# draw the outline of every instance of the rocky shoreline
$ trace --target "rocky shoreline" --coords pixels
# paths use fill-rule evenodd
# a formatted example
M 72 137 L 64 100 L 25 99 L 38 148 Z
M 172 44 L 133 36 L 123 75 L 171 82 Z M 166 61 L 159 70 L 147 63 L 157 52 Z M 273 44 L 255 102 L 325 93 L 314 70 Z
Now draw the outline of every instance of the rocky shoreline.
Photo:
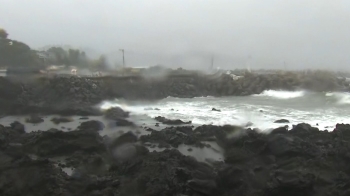
M 93 106 L 105 100 L 119 98 L 130 100 L 155 100 L 167 97 L 226 96 L 232 95 L 241 96 L 259 93 L 267 89 L 286 90 L 305 89 L 313 91 L 350 91 L 349 83 L 344 79 L 328 73 L 320 72 L 306 73 L 252 74 L 246 72 L 243 78 L 235 79 L 227 74 L 209 76 L 197 74 L 170 76 L 163 78 L 121 77 L 82 78 L 78 77 L 0 78 L 0 110 L 2 115 L 28 115 L 26 123 L 45 123 L 41 115 L 58 114 L 63 116 L 50 117 L 50 121 L 57 126 L 46 130 L 28 132 L 24 122 L 14 122 L 8 125 L 0 125 L 0 195 L 8 196 L 27 195 L 35 196 L 60 195 L 122 196 L 137 195 L 162 196 L 167 195 L 182 196 L 229 196 L 233 195 L 248 196 L 313 196 L 346 196 L 350 194 L 350 165 L 350 125 L 338 124 L 334 130 L 320 130 L 307 124 L 298 124 L 289 130 L 285 127 L 276 128 L 269 133 L 263 133 L 258 130 L 237 126 L 227 125 L 223 126 L 203 125 L 195 127 L 190 122 L 158 116 L 154 120 L 158 122 L 155 127 L 144 125 L 140 127 L 139 123 L 131 120 L 128 113 L 120 108 L 113 108 L 103 112 Z M 71 130 L 63 127 L 65 123 L 71 123 L 75 119 L 66 116 L 78 115 L 85 120 Z M 114 134 L 108 135 L 101 134 L 107 126 L 118 127 Z M 109 124 L 95 119 L 86 119 L 95 115 L 107 120 Z M 286 118 L 275 123 L 287 122 Z M 221 156 L 211 156 L 211 152 Z
M 218 74 L 210 75 L 193 72 L 185 72 L 186 74 L 168 75 L 163 77 L 153 78 L 138 76 L 118 77 L 114 76 L 96 77 L 91 78 L 71 76 L 33 77 L 25 78 L 20 76 L 6 77 L 0 77 L 0 109 L 3 114 L 10 115 L 37 113 L 69 115 L 101 115 L 93 106 L 102 102 L 102 101 L 116 98 L 130 100 L 157 100 L 169 97 L 189 98 L 207 96 L 244 96 L 261 93 L 265 90 L 296 90 L 301 89 L 320 92 L 331 91 L 341 91 L 350 92 L 350 83 L 344 78 L 339 78 L 335 73 L 320 71 L 312 72 L 285 72 L 270 74 L 264 74 L 244 73 L 239 78 L 235 77 L 231 74 Z
M 17 195 L 109 195 L 113 196 L 136 195 L 177 195 L 200 196 L 210 195 L 227 196 L 232 195 L 253 196 L 275 196 L 284 195 L 326 196 L 330 195 L 343 196 L 349 195 L 350 191 L 349 161 L 350 137 L 350 125 L 338 124 L 334 130 L 322 131 L 307 124 L 297 124 L 289 132 L 285 126 L 275 129 L 270 133 L 262 133 L 258 131 L 230 125 L 222 126 L 203 125 L 198 127 L 188 125 L 167 127 L 159 131 L 147 127 L 143 127 L 149 134 L 139 135 L 127 130 L 134 130 L 133 126 L 125 127 L 125 132 L 117 137 L 101 136 L 100 131 L 104 126 L 102 122 L 92 120 L 84 122 L 74 130 L 68 131 L 53 129 L 42 131 L 26 132 L 23 124 L 15 122 L 8 126 L 0 125 L 0 195 L 8 196 Z M 182 145 L 186 147 L 189 152 L 195 149 L 213 149 L 222 154 L 223 160 L 208 158 L 200 160 L 183 154 L 177 148 Z M 113 119 L 122 119 L 128 115 L 117 108 L 106 113 L 106 118 Z

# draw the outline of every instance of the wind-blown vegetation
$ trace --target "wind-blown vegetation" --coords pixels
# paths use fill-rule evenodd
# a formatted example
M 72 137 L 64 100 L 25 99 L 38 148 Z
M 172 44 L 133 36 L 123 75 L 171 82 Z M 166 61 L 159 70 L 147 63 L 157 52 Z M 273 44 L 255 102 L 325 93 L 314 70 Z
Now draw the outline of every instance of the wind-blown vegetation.
M 30 48 L 29 46 L 22 42 L 14 40 L 8 38 L 8 34 L 9 35 L 5 29 L 0 28 L 0 67 L 40 67 L 54 65 L 75 66 L 80 68 L 84 68 L 94 70 L 105 70 L 107 67 L 107 62 L 106 57 L 102 55 L 96 59 L 92 59 L 87 56 L 84 51 L 81 51 L 77 49 L 70 49 L 66 50 L 61 47 L 52 47 L 45 51 L 37 51 Z
M 8 39 L 8 34 L 5 30 L 0 28 L 0 66 L 6 66 L 10 67 L 15 66 L 39 66 L 37 67 L 43 66 L 43 63 L 39 57 L 36 53 L 36 51 L 32 50 L 29 46 L 22 42 L 14 40 Z

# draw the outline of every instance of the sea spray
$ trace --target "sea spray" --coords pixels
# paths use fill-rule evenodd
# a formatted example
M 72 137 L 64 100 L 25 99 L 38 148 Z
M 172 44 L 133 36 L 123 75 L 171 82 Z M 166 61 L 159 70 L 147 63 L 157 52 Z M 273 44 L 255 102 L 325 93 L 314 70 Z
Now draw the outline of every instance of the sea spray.
M 291 91 L 273 90 L 266 90 L 259 94 L 253 96 L 260 96 L 271 97 L 279 99 L 290 99 L 304 96 L 307 93 L 304 91 Z

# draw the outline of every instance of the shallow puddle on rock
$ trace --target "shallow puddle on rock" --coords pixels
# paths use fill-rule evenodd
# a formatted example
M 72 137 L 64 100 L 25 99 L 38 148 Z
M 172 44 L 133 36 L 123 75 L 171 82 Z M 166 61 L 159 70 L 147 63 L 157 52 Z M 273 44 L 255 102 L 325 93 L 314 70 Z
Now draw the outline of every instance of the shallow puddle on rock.
M 73 172 L 74 172 L 74 168 L 66 167 L 65 168 L 61 168 L 63 172 L 65 172 L 68 176 L 72 176 Z
M 131 131 L 136 135 L 141 135 L 150 134 L 141 126 L 142 124 L 149 125 L 150 122 L 146 120 L 144 121 L 134 121 L 131 119 L 136 125 L 135 127 L 120 127 L 116 126 L 116 123 L 112 120 L 106 119 L 102 116 L 88 116 L 88 119 L 82 119 L 81 120 L 82 116 L 67 116 L 73 120 L 70 122 L 65 122 L 57 124 L 54 123 L 50 120 L 55 117 L 61 117 L 56 115 L 49 115 L 47 116 L 41 116 L 43 119 L 45 121 L 37 124 L 27 123 L 26 120 L 29 116 L 7 116 L 0 119 L 0 124 L 5 125 L 3 126 L 8 126 L 15 121 L 22 123 L 25 127 L 25 132 L 42 131 L 46 131 L 53 128 L 64 131 L 70 131 L 74 130 L 83 122 L 92 120 L 96 120 L 101 121 L 104 125 L 104 129 L 99 132 L 101 136 L 106 136 L 104 135 L 115 137 L 119 136 L 124 133 Z
M 194 147 L 187 145 L 182 144 L 180 145 L 179 145 L 178 149 L 182 154 L 196 158 L 196 160 L 203 162 L 206 162 L 207 159 L 219 161 L 223 161 L 224 159 L 223 154 L 217 150 L 214 150 L 214 149 L 210 147 L 211 148 L 206 147 L 202 148 Z
M 223 154 L 220 147 L 214 142 L 210 142 L 211 147 L 210 148 L 206 147 L 202 148 L 195 147 L 188 145 L 182 144 L 177 148 L 183 155 L 190 156 L 194 157 L 197 160 L 203 162 L 207 162 L 207 160 L 223 161 L 224 159 Z M 147 148 L 148 148 L 150 152 L 156 151 L 159 152 L 163 151 L 168 148 L 160 148 L 155 144 L 148 144 Z M 219 148 L 214 148 L 217 147 Z M 191 149 L 190 151 L 188 150 Z

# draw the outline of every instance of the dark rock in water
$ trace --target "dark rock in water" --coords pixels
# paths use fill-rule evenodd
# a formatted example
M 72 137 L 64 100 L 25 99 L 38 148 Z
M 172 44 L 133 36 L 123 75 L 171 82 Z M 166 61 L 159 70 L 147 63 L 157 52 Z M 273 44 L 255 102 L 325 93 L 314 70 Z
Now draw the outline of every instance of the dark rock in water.
M 81 117 L 78 119 L 82 120 L 86 120 L 90 118 L 88 117 Z
M 212 111 L 221 112 L 221 110 L 214 108 L 212 108 Z
M 129 117 L 129 112 L 125 112 L 124 110 L 119 107 L 114 107 L 112 108 L 111 108 L 105 111 L 105 117 L 109 119 L 116 120 L 116 119 L 125 118 Z
M 156 123 L 155 126 L 158 127 L 159 127 L 159 123 Z
M 136 125 L 132 122 L 125 119 L 116 119 L 116 125 L 119 126 L 134 126 Z
M 153 129 L 148 127 L 147 127 L 145 127 L 145 131 L 151 132 L 156 130 Z
M 28 118 L 26 118 L 26 122 L 29 123 L 37 124 L 43 122 L 44 121 L 40 116 L 36 115 L 30 115 L 30 117 Z
M 178 120 L 174 120 L 168 119 L 164 117 L 158 116 L 159 117 L 155 117 L 155 121 L 156 120 L 164 124 L 171 125 L 178 125 L 185 124 L 189 124 L 193 123 L 191 121 L 185 122 L 181 120 L 177 119 Z
M 254 124 L 251 122 L 247 122 L 245 126 L 246 127 L 252 126 Z
M 91 120 L 89 121 L 83 122 L 79 125 L 77 129 L 79 130 L 94 131 L 100 131 L 104 129 L 105 127 L 105 126 L 102 122 L 95 120 Z
M 17 121 L 16 121 L 12 123 L 11 122 L 10 126 L 12 129 L 19 133 L 25 133 L 25 129 L 24 125 Z
M 274 123 L 289 123 L 290 121 L 286 119 L 282 119 L 274 121 Z
M 161 110 L 158 108 L 154 108 L 154 110 L 159 110 L 157 111 Z
M 71 122 L 74 120 L 72 118 L 62 117 L 55 117 L 51 119 L 52 122 L 56 124 L 64 123 Z
M 188 148 L 187 151 L 192 152 L 194 150 L 192 148 Z

